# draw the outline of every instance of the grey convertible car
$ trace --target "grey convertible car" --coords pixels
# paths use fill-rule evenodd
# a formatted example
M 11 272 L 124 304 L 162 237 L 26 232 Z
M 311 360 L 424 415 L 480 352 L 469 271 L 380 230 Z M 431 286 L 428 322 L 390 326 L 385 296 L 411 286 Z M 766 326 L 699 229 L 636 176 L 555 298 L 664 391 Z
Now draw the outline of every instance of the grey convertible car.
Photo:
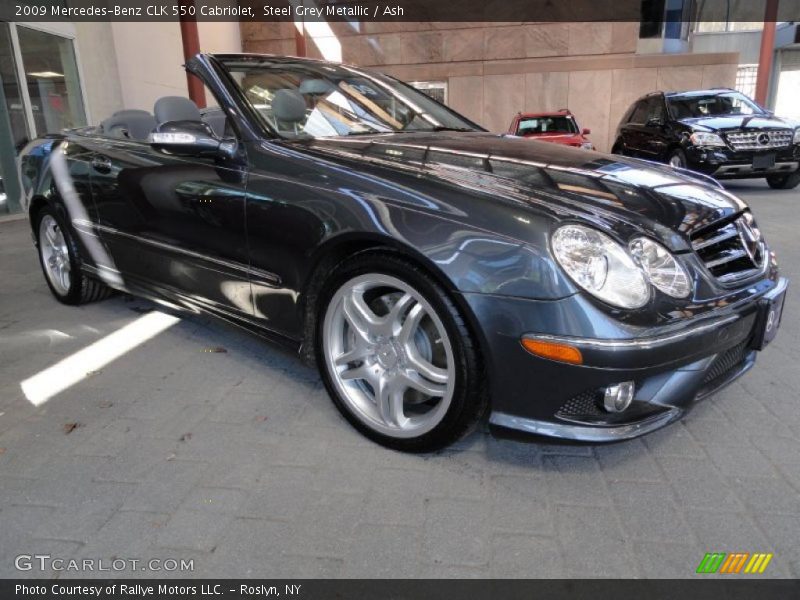
M 317 365 L 333 400 L 346 419 L 372 440 L 403 451 L 431 451 L 450 445 L 486 415 L 495 433 L 521 432 L 578 441 L 609 442 L 641 435 L 676 420 L 697 402 L 745 373 L 779 327 L 786 284 L 748 206 L 708 177 L 641 161 L 490 133 L 396 79 L 349 66 L 291 57 L 198 54 L 186 67 L 206 85 L 217 106 L 201 113 L 191 101 L 173 96 L 156 101 L 153 112 L 122 111 L 97 126 L 48 136 L 30 144 L 21 159 L 31 225 L 47 283 L 57 299 L 70 305 L 101 298 L 114 288 L 192 310 L 214 314 L 286 345 Z

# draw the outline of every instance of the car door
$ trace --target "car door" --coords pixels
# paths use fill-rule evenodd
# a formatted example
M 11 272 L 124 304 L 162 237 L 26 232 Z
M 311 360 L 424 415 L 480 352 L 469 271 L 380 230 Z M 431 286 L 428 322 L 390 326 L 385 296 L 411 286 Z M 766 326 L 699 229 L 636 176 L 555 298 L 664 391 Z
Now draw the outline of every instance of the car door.
M 641 157 L 644 155 L 643 146 L 647 141 L 642 130 L 647 118 L 648 108 L 648 102 L 647 98 L 643 98 L 635 103 L 635 104 L 629 112 L 628 120 L 620 125 L 620 135 L 623 144 L 624 152 L 627 156 Z
M 248 316 L 252 315 L 245 222 L 246 171 L 243 166 L 223 163 L 219 158 L 180 157 L 154 148 L 144 141 L 108 138 L 95 144 L 92 160 L 92 191 L 97 214 L 97 228 L 126 284 L 130 287 L 143 287 L 187 305 L 196 305 L 225 314 Z
M 652 160 L 664 161 L 669 145 L 669 127 L 666 116 L 667 115 L 664 97 L 660 94 L 649 97 L 647 101 L 645 123 L 641 125 L 642 157 Z

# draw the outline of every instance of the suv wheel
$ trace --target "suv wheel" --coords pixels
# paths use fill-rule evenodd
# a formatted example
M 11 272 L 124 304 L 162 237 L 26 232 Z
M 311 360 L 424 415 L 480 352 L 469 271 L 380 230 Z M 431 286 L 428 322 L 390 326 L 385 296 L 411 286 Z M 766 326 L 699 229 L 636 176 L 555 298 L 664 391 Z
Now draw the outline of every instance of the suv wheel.
M 770 175 L 766 177 L 767 182 L 770 187 L 774 189 L 793 189 L 800 184 L 800 171 L 788 174 L 780 175 Z
M 441 287 L 424 272 L 401 257 L 386 253 L 370 253 L 343 263 L 332 274 L 322 298 L 316 347 L 317 359 L 325 385 L 335 404 L 348 421 L 367 437 L 387 447 L 408 452 L 426 452 L 438 450 L 458 440 L 472 428 L 483 414 L 486 404 L 479 351 L 459 311 Z
M 680 168 L 684 169 L 687 168 L 687 162 L 685 153 L 680 149 L 676 149 L 669 155 L 668 162 L 669 165 L 674 168 Z

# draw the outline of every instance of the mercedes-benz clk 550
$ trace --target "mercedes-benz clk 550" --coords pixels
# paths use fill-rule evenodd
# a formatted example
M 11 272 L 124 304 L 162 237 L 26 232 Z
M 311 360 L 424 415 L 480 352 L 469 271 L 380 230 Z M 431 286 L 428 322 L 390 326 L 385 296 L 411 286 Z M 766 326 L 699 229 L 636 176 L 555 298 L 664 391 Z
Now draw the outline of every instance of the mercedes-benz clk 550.
M 204 82 L 215 107 L 201 111 L 188 98 L 159 98 L 152 111 L 122 110 L 95 126 L 51 135 L 31 143 L 20 158 L 30 222 L 47 284 L 58 300 L 71 305 L 101 298 L 112 288 L 190 310 L 211 313 L 283 343 L 317 366 L 333 401 L 349 423 L 376 442 L 405 451 L 431 451 L 452 444 L 485 417 L 496 433 L 520 432 L 584 442 L 610 442 L 639 436 L 676 420 L 697 402 L 745 373 L 778 329 L 786 284 L 748 206 L 706 176 L 628 158 L 493 134 L 399 80 L 349 66 L 292 57 L 200 54 L 186 68 Z

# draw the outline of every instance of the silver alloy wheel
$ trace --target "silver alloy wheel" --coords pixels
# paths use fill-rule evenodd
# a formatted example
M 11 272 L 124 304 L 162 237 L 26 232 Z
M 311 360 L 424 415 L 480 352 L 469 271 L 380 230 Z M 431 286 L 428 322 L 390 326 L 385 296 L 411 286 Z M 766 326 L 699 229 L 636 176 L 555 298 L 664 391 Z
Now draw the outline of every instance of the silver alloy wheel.
M 674 155 L 670 158 L 669 163 L 669 165 L 676 168 L 682 168 L 683 164 L 681 159 L 679 155 Z
M 60 295 L 66 295 L 69 291 L 71 280 L 70 272 L 71 268 L 69 254 L 65 237 L 59 225 L 51 215 L 45 215 L 40 222 L 39 231 L 39 249 L 46 276 Z
M 323 323 L 323 351 L 328 371 L 340 396 L 352 414 L 373 430 L 395 438 L 417 437 L 433 429 L 442 421 L 452 401 L 455 379 L 453 348 L 442 321 L 422 295 L 406 283 L 392 276 L 380 274 L 368 274 L 353 278 L 337 290 L 328 306 Z

